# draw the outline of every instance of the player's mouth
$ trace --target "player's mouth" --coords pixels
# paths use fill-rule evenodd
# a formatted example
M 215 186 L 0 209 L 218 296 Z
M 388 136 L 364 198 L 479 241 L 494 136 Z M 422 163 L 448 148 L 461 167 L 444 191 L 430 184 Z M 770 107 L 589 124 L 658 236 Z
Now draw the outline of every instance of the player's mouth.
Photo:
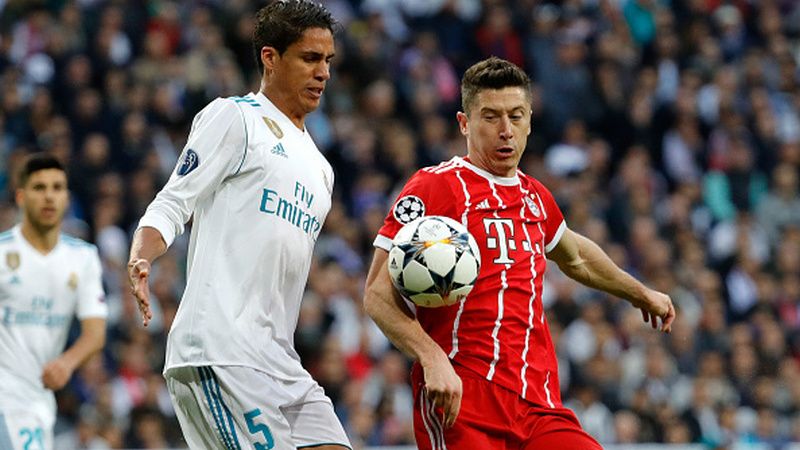
M 41 211 L 42 216 L 46 217 L 50 217 L 55 215 L 56 213 L 56 209 L 52 207 L 43 207 Z
M 495 150 L 498 155 L 505 158 L 505 157 L 509 157 L 514 155 L 515 151 L 513 147 L 511 146 L 500 146 L 502 147 L 497 147 Z
M 321 87 L 317 88 L 308 87 L 306 90 L 312 98 L 316 99 L 320 99 L 322 94 L 324 90 L 325 89 Z

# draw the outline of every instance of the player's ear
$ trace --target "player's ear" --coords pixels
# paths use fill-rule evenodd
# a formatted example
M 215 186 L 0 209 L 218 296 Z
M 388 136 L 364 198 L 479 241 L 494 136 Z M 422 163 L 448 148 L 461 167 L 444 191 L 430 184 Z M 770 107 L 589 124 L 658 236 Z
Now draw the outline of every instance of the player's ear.
M 528 112 L 529 116 L 528 118 L 527 131 L 526 136 L 530 136 L 532 129 L 533 122 L 532 124 L 533 116 L 533 112 L 532 110 Z
M 24 199 L 24 190 L 21 188 L 17 188 L 15 191 L 15 201 L 18 207 L 21 208 L 23 207 Z
M 457 120 L 459 124 L 459 128 L 462 135 L 467 136 L 468 134 L 467 123 L 468 125 L 468 117 L 466 113 L 460 111 L 458 112 L 457 113 Z
M 268 46 L 264 46 L 261 50 L 260 57 L 266 71 L 271 72 L 274 68 L 276 59 L 279 55 L 277 51 L 274 47 Z

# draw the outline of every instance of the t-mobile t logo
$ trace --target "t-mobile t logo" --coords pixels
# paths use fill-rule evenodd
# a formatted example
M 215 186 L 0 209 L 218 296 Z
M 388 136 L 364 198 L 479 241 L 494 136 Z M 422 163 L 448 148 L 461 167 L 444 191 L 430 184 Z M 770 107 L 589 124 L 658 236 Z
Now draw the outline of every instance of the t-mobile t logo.
M 499 248 L 499 256 L 492 261 L 497 264 L 513 264 L 514 260 L 509 257 L 509 250 L 516 250 L 516 243 L 514 239 L 514 229 L 512 219 L 490 218 L 484 218 L 484 225 L 487 238 L 487 249 L 495 249 Z

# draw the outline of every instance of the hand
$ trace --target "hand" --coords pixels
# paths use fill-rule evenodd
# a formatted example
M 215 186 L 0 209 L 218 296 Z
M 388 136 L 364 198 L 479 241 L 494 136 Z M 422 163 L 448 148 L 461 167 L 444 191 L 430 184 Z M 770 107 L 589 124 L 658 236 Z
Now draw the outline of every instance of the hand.
M 46 388 L 55 391 L 61 389 L 69 381 L 74 369 L 61 358 L 57 358 L 49 362 L 44 366 L 41 378 L 43 383 Z
M 449 359 L 442 353 L 440 358 L 437 358 L 433 364 L 423 365 L 426 395 L 431 399 L 435 407 L 441 407 L 443 411 L 443 421 L 446 427 L 451 427 L 454 423 L 459 412 L 463 391 L 461 379 L 456 373 Z
M 658 329 L 658 318 L 661 318 L 661 332 L 670 333 L 671 329 L 671 325 L 675 318 L 676 314 L 673 304 L 669 296 L 660 292 L 652 290 L 648 290 L 642 303 L 634 305 L 641 309 L 643 320 L 646 322 L 650 322 L 653 329 Z
M 128 262 L 128 273 L 131 290 L 137 301 L 139 309 L 142 315 L 143 321 L 143 325 L 146 327 L 152 318 L 152 313 L 150 308 L 148 279 L 151 266 L 149 262 L 145 259 L 140 258 Z

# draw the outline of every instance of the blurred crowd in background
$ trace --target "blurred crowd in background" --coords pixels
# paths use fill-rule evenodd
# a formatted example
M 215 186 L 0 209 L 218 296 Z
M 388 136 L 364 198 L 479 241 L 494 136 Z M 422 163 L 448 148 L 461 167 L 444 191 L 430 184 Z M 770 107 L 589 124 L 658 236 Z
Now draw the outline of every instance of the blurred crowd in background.
M 800 106 L 800 1 L 776 0 L 323 0 L 341 24 L 334 65 L 321 109 L 308 117 L 307 126 L 336 172 L 334 204 L 319 240 L 295 339 L 305 365 L 327 391 L 355 446 L 413 444 L 409 360 L 394 349 L 361 309 L 365 273 L 373 252 L 372 242 L 400 186 L 417 169 L 466 152 L 454 115 L 460 108 L 459 80 L 465 68 L 483 57 L 498 55 L 524 67 L 533 78 L 533 131 L 520 169 L 542 181 L 554 192 L 571 228 L 597 241 L 619 265 L 674 299 L 678 313 L 671 336 L 652 331 L 628 303 L 580 287 L 549 266 L 544 301 L 559 356 L 563 396 L 587 431 L 603 443 L 700 442 L 717 449 L 737 443 L 765 443 L 773 449 L 800 438 Z M 244 0 L 0 0 L 0 191 L 0 228 L 7 229 L 19 219 L 13 200 L 13 172 L 21 157 L 38 149 L 54 153 L 69 165 L 72 203 L 64 229 L 99 246 L 110 310 L 108 344 L 103 354 L 91 360 L 58 395 L 57 448 L 159 448 L 184 446 L 161 375 L 165 338 L 183 291 L 188 232 L 155 265 L 151 285 L 157 311 L 150 326 L 144 329 L 127 285 L 125 268 L 131 234 L 145 208 L 173 170 L 194 114 L 212 99 L 257 91 L 260 79 L 250 43 L 254 13 L 263 3 Z

